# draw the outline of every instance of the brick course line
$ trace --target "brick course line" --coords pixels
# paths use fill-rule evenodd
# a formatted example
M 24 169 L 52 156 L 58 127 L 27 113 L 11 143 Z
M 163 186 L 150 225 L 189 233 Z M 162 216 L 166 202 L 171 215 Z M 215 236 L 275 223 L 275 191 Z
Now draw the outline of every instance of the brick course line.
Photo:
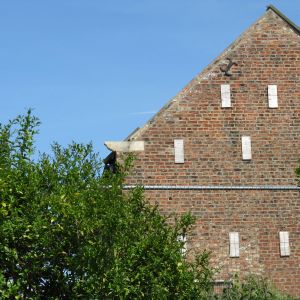
M 296 186 L 193 186 L 165 185 L 139 185 L 145 190 L 299 190 L 300 192 L 300 187 Z M 126 185 L 122 188 L 126 190 L 138 187 L 140 186 L 138 185 Z

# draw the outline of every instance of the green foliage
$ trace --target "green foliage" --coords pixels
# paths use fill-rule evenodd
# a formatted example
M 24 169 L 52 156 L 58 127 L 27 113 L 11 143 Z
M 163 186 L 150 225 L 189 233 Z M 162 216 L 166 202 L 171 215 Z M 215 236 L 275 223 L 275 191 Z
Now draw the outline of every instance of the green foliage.
M 217 299 L 222 300 L 241 300 L 239 299 L 248 300 L 289 300 L 296 299 L 286 295 L 281 294 L 273 288 L 267 280 L 258 276 L 250 276 L 243 280 L 238 279 L 240 278 L 235 278 L 232 285 L 225 289 L 224 290 L 222 295 Z
M 189 214 L 175 221 L 175 226 L 168 225 L 167 219 L 159 214 L 156 207 L 149 206 L 144 200 L 142 187 L 123 193 L 122 184 L 130 166 L 130 159 L 118 168 L 118 174 L 102 174 L 102 167 L 98 155 L 94 153 L 91 144 L 85 145 L 73 143 L 65 149 L 54 143 L 51 155 L 42 155 L 36 160 L 31 159 L 34 149 L 34 138 L 40 121 L 29 112 L 24 116 L 20 116 L 5 125 L 0 125 L 0 299 L 189 299 L 207 299 L 210 292 L 212 272 L 209 266 L 209 255 L 205 253 L 201 254 L 191 263 L 182 256 L 183 243 L 177 241 L 178 235 L 185 234 L 194 221 Z
M 299 182 L 300 180 L 300 166 L 299 167 L 298 166 L 295 170 L 296 175 L 298 179 Z M 300 160 L 298 161 L 299 165 L 300 165 Z

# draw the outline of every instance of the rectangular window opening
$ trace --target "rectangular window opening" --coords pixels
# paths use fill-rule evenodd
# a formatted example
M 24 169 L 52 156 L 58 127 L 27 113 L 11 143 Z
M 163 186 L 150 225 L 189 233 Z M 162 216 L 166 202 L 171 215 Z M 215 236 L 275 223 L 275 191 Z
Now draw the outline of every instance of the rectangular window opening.
M 280 254 L 282 257 L 285 256 L 290 256 L 290 252 L 289 237 L 289 232 L 285 231 L 281 231 L 280 233 L 279 231 L 280 247 Z
M 181 139 L 175 139 L 174 142 L 174 147 L 175 159 L 175 163 L 184 163 L 184 141 Z
M 277 85 L 268 85 L 268 100 L 269 108 L 278 108 L 278 102 L 277 89 Z
M 185 234 L 182 234 L 177 237 L 178 242 L 182 243 L 181 253 L 184 257 L 186 255 L 187 251 L 187 239 Z
M 226 108 L 231 107 L 231 102 L 230 85 L 228 84 L 222 84 L 221 87 L 221 106 L 222 108 Z
M 237 232 L 231 232 L 229 233 L 230 251 L 230 257 L 238 257 L 240 256 L 239 241 L 239 233 Z
M 250 160 L 252 159 L 251 142 L 251 137 L 249 136 L 242 136 L 242 159 L 245 160 Z

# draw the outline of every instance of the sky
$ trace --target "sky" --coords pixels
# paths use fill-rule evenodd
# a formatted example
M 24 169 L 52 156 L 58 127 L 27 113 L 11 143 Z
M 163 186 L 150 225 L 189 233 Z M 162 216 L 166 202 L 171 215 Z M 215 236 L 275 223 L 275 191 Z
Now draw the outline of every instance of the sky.
M 256 0 L 105 0 L 0 0 L 0 123 L 4 123 L 20 114 L 24 114 L 28 108 L 33 108 L 35 115 L 41 119 L 40 133 L 36 138 L 36 151 L 50 153 L 52 142 L 57 142 L 65 146 L 74 141 L 82 143 L 93 142 L 96 151 L 104 158 L 109 152 L 104 145 L 104 141 L 116 141 L 125 139 L 135 128 L 143 126 L 163 105 L 173 97 L 194 77 L 264 13 L 267 5 L 271 4 L 300 26 L 300 0 L 276 0 L 271 1 Z

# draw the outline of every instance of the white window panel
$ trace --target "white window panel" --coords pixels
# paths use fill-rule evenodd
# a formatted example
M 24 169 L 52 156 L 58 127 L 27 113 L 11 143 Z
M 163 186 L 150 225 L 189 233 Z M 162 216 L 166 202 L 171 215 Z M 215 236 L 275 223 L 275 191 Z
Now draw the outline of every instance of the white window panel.
M 278 108 L 278 102 L 277 89 L 277 85 L 268 85 L 268 98 L 269 108 Z
M 181 139 L 175 139 L 174 142 L 174 147 L 175 159 L 175 163 L 184 163 L 184 141 Z
M 252 159 L 251 142 L 251 137 L 249 136 L 242 136 L 242 159 L 245 160 L 250 160 Z
M 281 231 L 280 233 L 279 231 L 280 245 L 280 255 L 283 256 L 290 256 L 290 252 L 289 237 L 289 232 L 285 231 Z
M 177 238 L 178 242 L 179 242 L 183 243 L 182 247 L 181 252 L 182 255 L 186 255 L 187 251 L 187 240 L 186 235 L 182 235 L 184 234 L 180 235 Z
M 230 232 L 229 234 L 230 252 L 230 257 L 239 257 L 240 255 L 239 237 L 239 233 L 237 232 Z
M 222 84 L 221 87 L 221 107 L 224 108 L 231 107 L 231 100 L 230 89 L 230 85 L 228 84 Z

